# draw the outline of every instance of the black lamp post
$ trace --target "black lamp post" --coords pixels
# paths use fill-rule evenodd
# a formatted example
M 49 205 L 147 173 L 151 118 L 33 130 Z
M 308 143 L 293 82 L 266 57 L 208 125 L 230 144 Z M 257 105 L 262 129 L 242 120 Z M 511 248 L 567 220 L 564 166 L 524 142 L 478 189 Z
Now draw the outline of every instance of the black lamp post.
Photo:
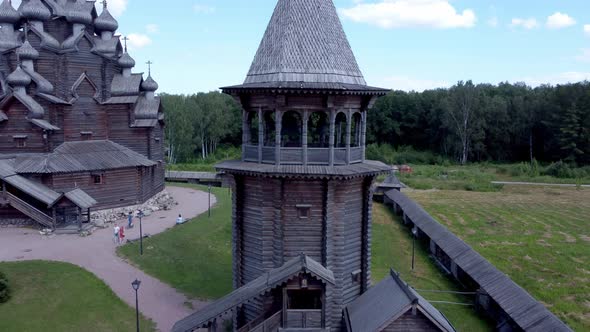
M 138 214 L 138 215 L 140 222 L 140 255 L 143 255 L 143 241 L 142 224 L 142 219 L 144 216 L 144 214 L 142 210 L 140 210 Z
M 136 303 L 136 328 L 137 332 L 141 331 L 140 330 L 139 325 L 139 318 L 138 299 L 138 290 L 140 286 L 141 283 L 142 282 L 136 279 L 136 280 L 132 282 L 132 286 L 135 291 Z
M 210 219 L 211 215 L 211 184 L 209 184 L 208 187 L 208 216 Z
M 412 270 L 414 270 L 415 262 L 415 243 L 418 232 L 418 229 L 414 226 L 412 229 L 413 246 L 412 247 Z

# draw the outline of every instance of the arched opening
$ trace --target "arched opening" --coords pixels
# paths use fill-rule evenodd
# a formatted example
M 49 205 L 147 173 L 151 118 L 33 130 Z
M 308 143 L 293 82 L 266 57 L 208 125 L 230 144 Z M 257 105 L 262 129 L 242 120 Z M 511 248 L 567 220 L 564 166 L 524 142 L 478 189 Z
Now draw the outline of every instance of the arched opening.
M 302 117 L 298 112 L 294 111 L 288 111 L 283 115 L 282 119 L 281 142 L 282 147 L 302 147 Z
M 345 114 L 341 112 L 337 114 L 335 124 L 335 147 L 338 148 L 342 148 L 346 147 L 346 136 L 347 122 L 347 118 Z
M 329 148 L 329 126 L 328 117 L 325 112 L 314 112 L 309 116 L 308 123 L 308 147 L 313 148 Z
M 256 112 L 248 112 L 247 126 L 247 144 L 250 145 L 258 145 L 259 143 L 259 120 L 258 113 Z
M 265 112 L 264 115 L 264 146 L 270 147 L 274 147 L 275 146 L 276 138 L 276 130 L 275 115 L 274 111 L 269 111 L 271 112 Z
M 359 147 L 361 146 L 362 124 L 362 118 L 361 113 L 357 112 L 355 112 L 352 117 L 351 126 L 351 146 L 354 147 Z

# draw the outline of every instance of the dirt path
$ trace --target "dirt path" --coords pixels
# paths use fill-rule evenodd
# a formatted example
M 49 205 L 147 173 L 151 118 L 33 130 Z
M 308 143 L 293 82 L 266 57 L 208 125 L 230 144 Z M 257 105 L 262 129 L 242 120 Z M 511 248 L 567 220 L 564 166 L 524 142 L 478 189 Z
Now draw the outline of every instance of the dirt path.
M 195 309 L 190 309 L 184 304 L 190 300 L 176 290 L 130 265 L 116 255 L 116 246 L 113 242 L 112 227 L 97 230 L 92 236 L 84 238 L 74 235 L 61 235 L 50 238 L 40 236 L 37 231 L 25 229 L 0 229 L 0 261 L 43 260 L 50 260 L 68 262 L 83 267 L 96 275 L 107 283 L 119 297 L 131 306 L 135 307 L 135 296 L 130 283 L 137 278 L 142 281 L 139 293 L 139 305 L 142 313 L 156 322 L 159 330 L 168 332 L 177 320 L 204 306 L 206 302 L 190 301 Z M 174 226 L 176 218 L 180 212 L 185 218 L 192 218 L 207 211 L 208 197 L 207 193 L 187 188 L 170 187 L 166 188 L 179 204 L 170 211 L 158 211 L 143 219 L 143 233 L 154 235 Z M 136 228 L 126 231 L 126 238 L 131 239 L 139 238 L 139 228 L 136 221 Z M 126 220 L 121 220 L 117 224 L 126 225 Z M 212 205 L 217 201 L 212 195 Z
M 552 187 L 550 186 L 557 187 L 577 187 L 577 185 L 575 184 L 567 184 L 549 183 L 545 183 L 523 182 L 501 181 L 493 181 L 490 183 L 494 184 L 507 185 L 513 185 L 534 186 L 547 186 Z M 586 184 L 582 184 L 581 187 L 586 188 L 590 188 L 590 185 Z

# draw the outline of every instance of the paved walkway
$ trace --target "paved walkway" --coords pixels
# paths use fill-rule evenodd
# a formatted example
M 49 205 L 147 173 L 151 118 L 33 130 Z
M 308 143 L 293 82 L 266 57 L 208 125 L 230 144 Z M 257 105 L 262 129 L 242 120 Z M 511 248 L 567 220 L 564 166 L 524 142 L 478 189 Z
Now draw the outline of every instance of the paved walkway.
M 0 229 L 0 261 L 43 260 L 48 260 L 68 262 L 85 268 L 106 282 L 118 296 L 131 306 L 135 307 L 135 295 L 130 283 L 137 278 L 141 280 L 140 295 L 140 309 L 143 314 L 156 322 L 159 330 L 168 332 L 177 320 L 204 306 L 205 302 L 191 301 L 194 309 L 189 309 L 185 303 L 189 301 L 185 296 L 169 286 L 133 267 L 117 256 L 115 252 L 116 246 L 113 242 L 113 230 L 110 228 L 97 230 L 92 236 L 84 238 L 74 235 L 60 235 L 50 238 L 40 236 L 38 232 L 33 230 L 12 228 Z M 174 226 L 176 218 L 180 212 L 186 218 L 192 218 L 207 211 L 208 193 L 187 188 L 169 187 L 167 189 L 179 204 L 170 211 L 158 211 L 143 219 L 143 232 L 154 235 Z M 126 231 L 126 238 L 134 239 L 139 237 L 139 227 L 136 221 L 136 228 Z M 126 225 L 126 220 L 121 220 L 117 224 Z M 212 205 L 217 201 L 212 195 Z

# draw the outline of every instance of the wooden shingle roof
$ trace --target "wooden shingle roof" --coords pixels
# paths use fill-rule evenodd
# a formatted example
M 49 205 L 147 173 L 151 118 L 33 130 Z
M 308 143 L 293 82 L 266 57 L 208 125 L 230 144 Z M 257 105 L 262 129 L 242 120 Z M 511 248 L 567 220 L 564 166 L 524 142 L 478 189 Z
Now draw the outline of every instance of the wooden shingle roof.
M 380 331 L 386 327 L 409 310 L 411 310 L 413 305 L 423 314 L 436 326 L 442 331 L 453 332 L 455 331 L 454 327 L 450 324 L 444 315 L 434 307 L 401 279 L 397 273 L 391 270 L 391 274 L 347 306 L 344 313 L 345 317 L 345 323 L 349 332 Z
M 16 172 L 24 174 L 38 174 L 69 173 L 89 171 L 96 171 L 134 167 L 142 166 L 146 168 L 157 164 L 144 156 L 116 143 L 109 141 L 82 141 L 80 142 L 68 142 L 61 145 L 52 153 L 44 155 L 16 156 L 15 168 Z
M 279 0 L 277 4 L 244 83 L 244 86 L 255 86 L 260 84 L 274 86 L 284 86 L 286 82 L 309 83 L 314 83 L 323 89 L 322 84 L 340 84 L 356 86 L 362 89 L 366 84 L 344 31 L 332 0 Z

